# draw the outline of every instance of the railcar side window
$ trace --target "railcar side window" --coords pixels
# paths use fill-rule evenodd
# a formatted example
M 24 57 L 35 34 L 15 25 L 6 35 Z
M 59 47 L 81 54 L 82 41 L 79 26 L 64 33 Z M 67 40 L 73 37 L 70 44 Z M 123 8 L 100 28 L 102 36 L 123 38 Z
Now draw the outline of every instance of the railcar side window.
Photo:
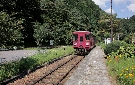
M 83 42 L 83 36 L 80 36 L 80 41 Z
M 86 40 L 90 40 L 90 34 L 85 34 L 85 36 Z
M 78 34 L 73 34 L 73 39 L 74 41 L 78 40 Z

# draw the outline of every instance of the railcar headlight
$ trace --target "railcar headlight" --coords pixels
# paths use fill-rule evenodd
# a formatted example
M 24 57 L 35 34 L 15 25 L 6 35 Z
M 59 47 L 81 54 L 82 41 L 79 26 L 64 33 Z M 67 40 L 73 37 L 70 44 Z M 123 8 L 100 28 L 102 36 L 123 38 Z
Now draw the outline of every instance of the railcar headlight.
M 74 45 L 77 45 L 77 43 L 74 43 Z
M 89 45 L 89 42 L 86 42 L 86 45 Z

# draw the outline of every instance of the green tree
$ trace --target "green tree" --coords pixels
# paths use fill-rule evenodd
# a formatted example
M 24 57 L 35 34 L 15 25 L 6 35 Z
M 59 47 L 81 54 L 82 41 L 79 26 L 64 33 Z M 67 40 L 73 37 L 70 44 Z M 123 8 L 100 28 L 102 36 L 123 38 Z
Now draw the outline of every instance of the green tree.
M 41 46 L 41 45 L 43 41 L 47 35 L 48 30 L 49 26 L 49 24 L 45 23 L 43 25 L 37 22 L 36 22 L 34 26 L 34 35 L 33 35 L 36 40 L 36 42 L 38 47 Z
M 20 45 L 22 43 L 22 39 L 23 39 L 21 31 L 22 27 L 21 24 L 22 22 L 23 21 L 18 19 L 17 21 L 15 20 L 13 19 L 15 18 L 10 18 L 10 16 L 4 12 L 0 12 L 0 33 L 1 31 L 0 36 L 0 47 L 4 46 L 5 47 L 14 45 L 17 46 L 15 45 Z
M 23 35 L 24 39 L 23 38 L 24 42 L 24 45 L 27 46 L 31 46 L 32 44 L 32 47 L 34 43 L 35 45 L 34 36 L 33 38 L 34 30 L 33 28 L 32 28 L 34 24 L 32 23 L 38 21 L 38 22 L 42 22 L 41 16 L 39 15 L 41 15 L 40 4 L 40 0 L 0 0 L 0 2 L 2 6 L 0 9 L 0 11 L 3 11 L 7 13 L 10 17 L 11 18 L 13 18 L 15 20 L 19 20 L 19 19 L 23 20 L 23 21 L 22 25 L 23 29 L 21 29 L 21 31 Z

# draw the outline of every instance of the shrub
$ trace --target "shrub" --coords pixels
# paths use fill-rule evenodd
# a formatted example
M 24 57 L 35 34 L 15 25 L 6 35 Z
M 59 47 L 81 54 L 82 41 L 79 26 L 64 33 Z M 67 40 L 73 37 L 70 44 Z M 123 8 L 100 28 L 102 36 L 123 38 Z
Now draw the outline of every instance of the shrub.
M 126 46 L 127 48 L 128 44 L 126 42 L 122 41 L 113 41 L 113 42 L 106 45 L 104 49 L 104 51 L 106 55 L 112 52 L 117 52 L 115 51 L 119 50 L 120 46 Z

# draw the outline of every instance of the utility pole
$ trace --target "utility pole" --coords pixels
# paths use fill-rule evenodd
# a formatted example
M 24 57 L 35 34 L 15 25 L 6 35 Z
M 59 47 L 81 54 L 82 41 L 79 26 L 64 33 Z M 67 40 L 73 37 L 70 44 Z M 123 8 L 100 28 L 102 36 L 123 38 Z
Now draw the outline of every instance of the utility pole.
M 113 25 L 112 18 L 112 0 L 111 1 L 111 13 L 110 17 L 111 25 L 111 43 L 113 40 L 113 30 L 112 23 Z
M 118 34 L 118 42 L 119 40 L 119 32 Z

